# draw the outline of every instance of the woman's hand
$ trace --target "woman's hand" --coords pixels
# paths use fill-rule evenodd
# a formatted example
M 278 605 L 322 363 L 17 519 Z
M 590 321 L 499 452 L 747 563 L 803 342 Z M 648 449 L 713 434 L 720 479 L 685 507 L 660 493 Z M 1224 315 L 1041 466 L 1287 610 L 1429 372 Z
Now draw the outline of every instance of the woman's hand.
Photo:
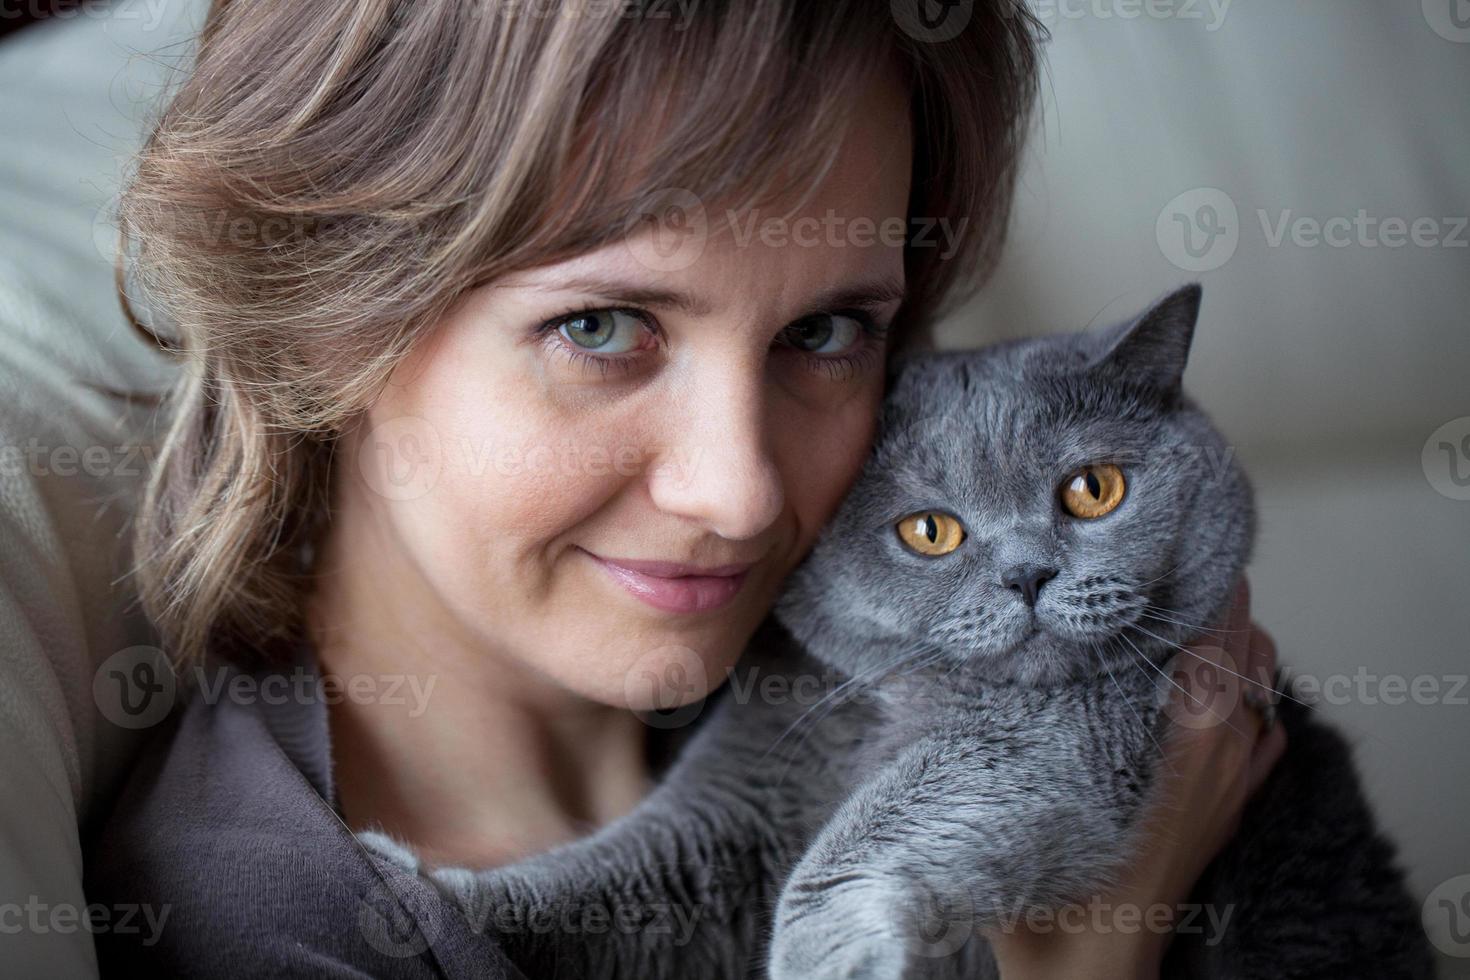
M 1176 688 L 1166 709 L 1174 720 L 1156 778 L 1158 792 L 1145 818 L 1145 844 L 1115 891 L 1099 898 L 1099 908 L 1128 916 L 1116 925 L 1089 914 L 1077 917 L 1087 928 L 1041 932 L 1022 929 L 988 935 L 1004 978 L 1136 977 L 1154 980 L 1173 931 L 1160 920 L 1166 907 L 1171 918 L 1211 860 L 1237 831 L 1244 806 L 1285 750 L 1287 736 L 1279 724 L 1266 733 L 1261 715 L 1242 698 L 1244 689 L 1269 690 L 1276 669 L 1274 644 L 1267 633 L 1250 622 L 1248 584 L 1242 580 L 1227 622 L 1208 632 L 1205 640 L 1177 657 L 1172 666 Z

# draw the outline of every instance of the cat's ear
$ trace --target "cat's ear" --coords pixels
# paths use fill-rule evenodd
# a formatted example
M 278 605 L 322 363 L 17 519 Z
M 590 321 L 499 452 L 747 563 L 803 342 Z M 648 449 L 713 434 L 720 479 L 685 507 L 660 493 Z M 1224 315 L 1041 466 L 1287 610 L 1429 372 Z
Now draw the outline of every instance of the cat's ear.
M 1180 389 L 1200 309 L 1202 290 L 1197 282 L 1172 292 L 1134 320 L 1118 326 L 1096 338 L 1094 352 L 1088 363 L 1089 370 L 1108 364 L 1167 394 L 1176 394 Z

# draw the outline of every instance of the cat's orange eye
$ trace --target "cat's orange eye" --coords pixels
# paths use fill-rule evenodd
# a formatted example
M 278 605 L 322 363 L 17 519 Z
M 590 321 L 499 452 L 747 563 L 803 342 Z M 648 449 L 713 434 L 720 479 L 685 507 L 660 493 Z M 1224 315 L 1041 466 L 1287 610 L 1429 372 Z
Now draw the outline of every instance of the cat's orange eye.
M 965 531 L 960 521 L 951 515 L 926 511 L 908 515 L 897 523 L 896 530 L 902 542 L 913 551 L 924 556 L 940 556 L 954 552 L 965 539 Z
M 1113 511 L 1122 501 L 1126 487 L 1125 479 L 1120 468 L 1112 464 L 1097 464 L 1082 467 L 1064 481 L 1061 488 L 1061 503 L 1070 515 L 1083 519 L 1097 519 Z

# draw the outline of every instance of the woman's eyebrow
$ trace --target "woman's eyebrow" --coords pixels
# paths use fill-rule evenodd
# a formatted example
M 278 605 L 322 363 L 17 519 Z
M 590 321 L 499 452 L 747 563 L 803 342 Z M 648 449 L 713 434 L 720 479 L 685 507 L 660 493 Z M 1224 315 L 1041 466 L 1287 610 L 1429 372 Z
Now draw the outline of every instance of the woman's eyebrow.
M 815 298 L 812 305 L 815 310 L 831 310 L 854 307 L 863 308 L 879 307 L 906 298 L 906 287 L 903 278 L 899 276 L 888 276 L 848 286 L 840 286 Z
M 530 285 L 534 290 L 546 292 L 568 291 L 585 293 L 609 302 L 674 310 L 689 316 L 708 316 L 714 308 L 710 302 L 690 292 L 602 276 L 575 276 Z M 806 313 L 847 308 L 871 308 L 902 300 L 907 292 L 902 276 L 884 276 L 873 280 L 839 286 L 817 295 L 806 303 Z
M 710 304 L 692 293 L 604 276 L 584 275 L 558 278 L 550 282 L 532 284 L 530 288 L 543 292 L 576 292 L 588 294 L 613 303 L 675 310 L 690 316 L 706 316 L 713 310 Z

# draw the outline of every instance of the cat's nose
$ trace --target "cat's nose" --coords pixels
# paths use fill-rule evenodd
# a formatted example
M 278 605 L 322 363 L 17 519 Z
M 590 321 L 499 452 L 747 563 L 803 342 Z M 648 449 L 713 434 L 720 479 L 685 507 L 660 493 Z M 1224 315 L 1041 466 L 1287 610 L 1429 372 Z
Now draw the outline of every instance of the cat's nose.
M 1019 593 L 1025 600 L 1028 606 L 1034 607 L 1044 584 L 1058 575 L 1058 569 L 1036 565 L 1017 565 L 1005 572 L 1000 580 L 1003 586 Z

